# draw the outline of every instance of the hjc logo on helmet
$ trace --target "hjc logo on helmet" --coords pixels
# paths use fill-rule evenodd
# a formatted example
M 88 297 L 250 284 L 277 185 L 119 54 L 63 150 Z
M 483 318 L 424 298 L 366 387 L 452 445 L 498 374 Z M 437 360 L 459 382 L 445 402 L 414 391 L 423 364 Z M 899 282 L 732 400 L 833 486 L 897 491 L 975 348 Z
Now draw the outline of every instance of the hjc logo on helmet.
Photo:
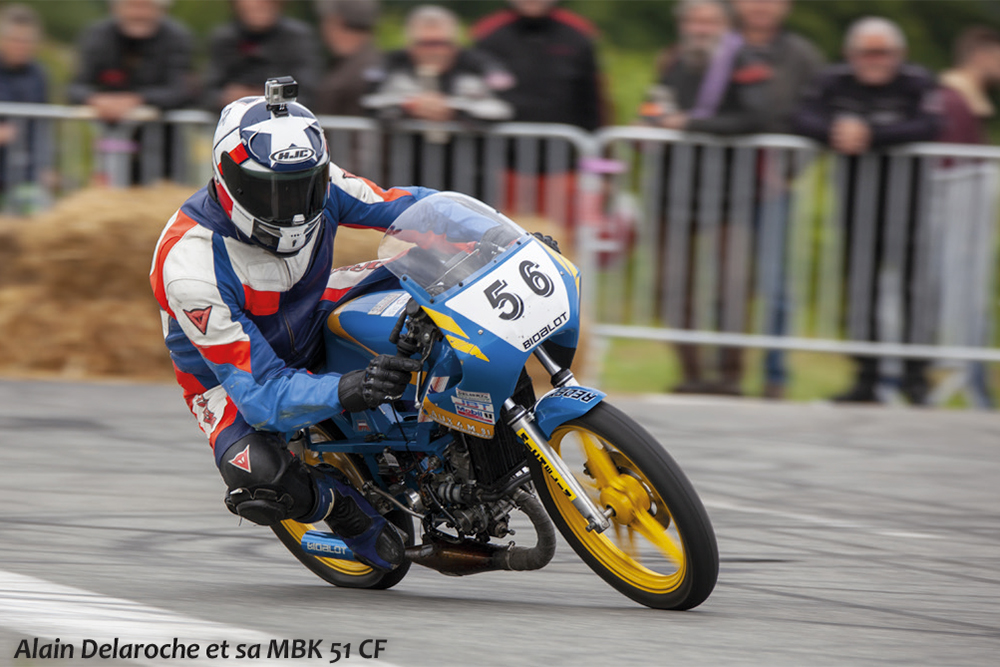
M 272 163 L 283 164 L 293 164 L 309 160 L 317 154 L 314 149 L 307 147 L 292 147 L 273 152 L 269 157 Z

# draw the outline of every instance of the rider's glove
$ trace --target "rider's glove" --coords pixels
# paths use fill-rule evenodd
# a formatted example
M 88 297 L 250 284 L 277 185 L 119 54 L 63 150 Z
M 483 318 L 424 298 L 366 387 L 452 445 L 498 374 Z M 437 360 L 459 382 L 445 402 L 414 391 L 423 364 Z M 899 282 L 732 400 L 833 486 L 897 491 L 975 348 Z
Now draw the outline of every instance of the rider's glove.
M 346 373 L 341 376 L 338 391 L 338 397 L 343 408 L 349 412 L 357 412 L 375 408 L 384 403 L 399 397 L 409 384 L 412 373 L 420 370 L 422 366 L 421 360 L 388 355 L 377 355 L 369 364 L 367 368 Z
M 545 235 L 539 232 L 534 232 L 532 235 L 539 239 L 540 241 L 554 250 L 561 255 L 561 251 L 557 241 L 553 238 L 551 236 Z

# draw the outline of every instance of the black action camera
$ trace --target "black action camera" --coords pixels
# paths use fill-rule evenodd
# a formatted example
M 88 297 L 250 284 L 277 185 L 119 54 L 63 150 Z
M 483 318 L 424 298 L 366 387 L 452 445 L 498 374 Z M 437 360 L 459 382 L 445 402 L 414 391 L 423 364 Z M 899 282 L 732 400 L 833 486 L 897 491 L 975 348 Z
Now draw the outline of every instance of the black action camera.
M 299 90 L 299 84 L 290 76 L 268 79 L 265 83 L 265 98 L 268 110 L 285 110 L 287 104 L 291 103 L 296 101 Z

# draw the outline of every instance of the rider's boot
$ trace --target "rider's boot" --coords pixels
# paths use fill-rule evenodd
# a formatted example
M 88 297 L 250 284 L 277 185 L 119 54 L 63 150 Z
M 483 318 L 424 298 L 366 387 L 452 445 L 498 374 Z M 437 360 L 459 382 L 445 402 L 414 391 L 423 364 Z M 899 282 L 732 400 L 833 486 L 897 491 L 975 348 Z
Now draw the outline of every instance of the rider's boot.
M 405 561 L 405 544 L 403 536 L 397 527 L 383 517 L 349 482 L 339 470 L 326 464 L 310 469 L 316 486 L 316 502 L 311 513 L 298 520 L 304 523 L 314 523 L 325 520 L 330 527 L 352 551 L 359 562 L 379 570 L 390 571 L 395 569 Z

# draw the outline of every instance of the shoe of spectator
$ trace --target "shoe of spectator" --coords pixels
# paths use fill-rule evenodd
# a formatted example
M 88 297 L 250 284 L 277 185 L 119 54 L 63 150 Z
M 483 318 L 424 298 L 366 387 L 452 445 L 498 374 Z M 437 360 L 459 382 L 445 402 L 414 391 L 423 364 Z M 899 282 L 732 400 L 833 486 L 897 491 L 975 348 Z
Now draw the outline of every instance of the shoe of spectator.
M 838 403 L 875 403 L 879 402 L 874 386 L 866 384 L 857 384 L 849 390 L 832 398 L 833 402 Z
M 785 398 L 785 389 L 784 385 L 772 382 L 766 384 L 763 394 L 764 398 L 772 400 L 781 400 Z
M 928 404 L 929 392 L 930 394 L 928 383 L 922 378 L 914 380 L 904 380 L 900 387 L 900 391 L 912 405 L 920 406 L 924 406 Z
M 724 396 L 743 396 L 742 390 L 738 382 L 732 381 L 721 381 L 709 384 L 709 390 L 705 393 Z
M 712 393 L 713 384 L 700 380 L 685 380 L 680 383 L 667 390 L 672 393 L 685 394 L 708 394 Z

